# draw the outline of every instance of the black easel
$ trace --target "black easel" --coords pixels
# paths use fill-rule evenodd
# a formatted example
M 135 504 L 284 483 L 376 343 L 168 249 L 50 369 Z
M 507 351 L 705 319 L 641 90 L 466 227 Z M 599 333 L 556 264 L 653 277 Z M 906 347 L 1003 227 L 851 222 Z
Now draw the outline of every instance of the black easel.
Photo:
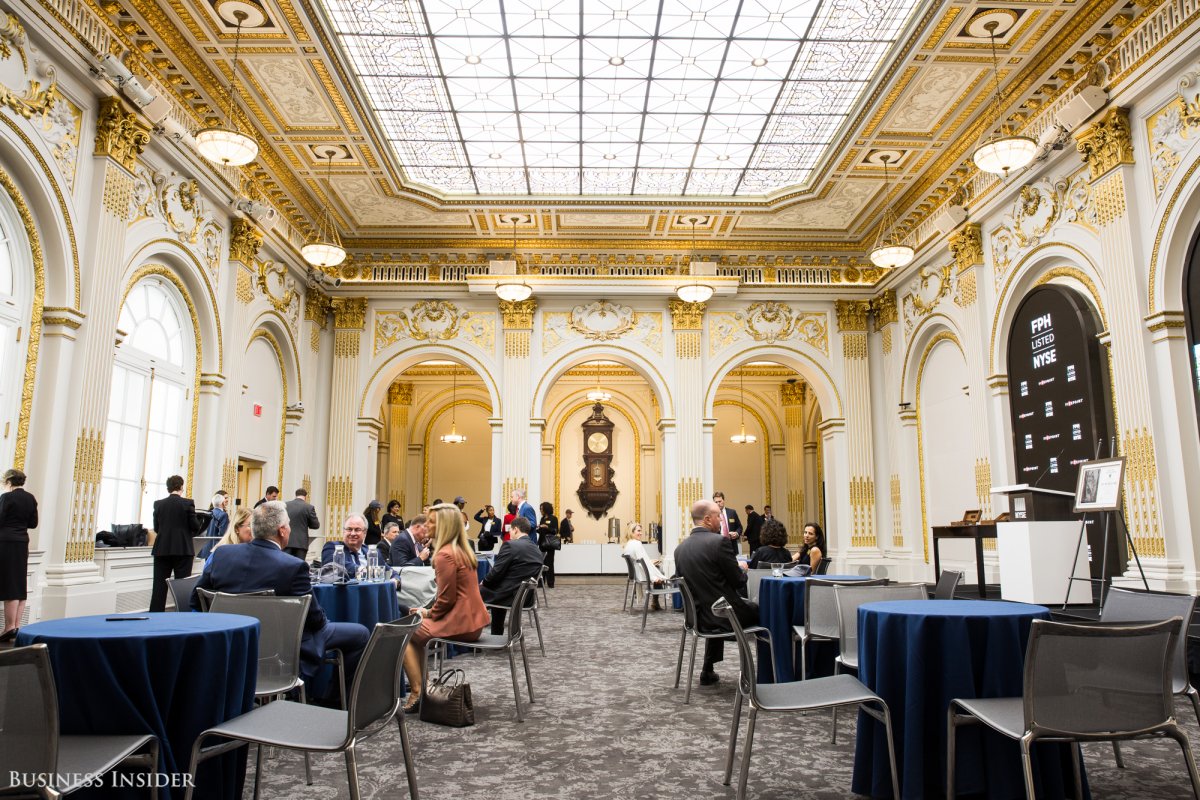
M 1146 590 L 1150 589 L 1132 538 L 1128 530 L 1122 510 L 1119 505 L 1116 511 L 1099 511 L 1104 518 L 1101 571 L 1100 578 L 1081 578 L 1074 576 L 1078 559 L 1087 531 L 1088 513 L 1084 512 L 1081 518 L 1081 526 L 1076 549 L 1072 562 L 1072 569 L 1067 581 L 1066 593 L 1062 607 L 1062 611 L 1067 608 L 1073 581 L 1084 581 L 1090 584 L 1100 583 L 1100 605 L 1102 609 L 1106 598 L 1106 588 L 1110 582 L 1107 573 L 1107 563 L 1110 525 L 1113 513 L 1119 515 L 1129 551 L 1132 555 Z M 1115 457 L 1115 436 L 1110 442 L 1110 457 Z M 1099 460 L 1099 451 L 1103 442 L 1097 443 L 1095 460 Z

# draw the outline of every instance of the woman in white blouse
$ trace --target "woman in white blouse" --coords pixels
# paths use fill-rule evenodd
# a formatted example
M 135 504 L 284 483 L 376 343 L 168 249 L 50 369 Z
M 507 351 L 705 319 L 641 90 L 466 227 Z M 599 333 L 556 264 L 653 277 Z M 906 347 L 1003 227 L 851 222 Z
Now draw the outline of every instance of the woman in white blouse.
M 661 562 L 653 562 L 649 559 L 642 540 L 643 533 L 642 526 L 635 521 L 630 527 L 629 538 L 624 549 L 624 553 L 631 556 L 634 560 L 643 562 L 651 582 L 656 585 L 666 583 L 666 577 L 659 568 Z

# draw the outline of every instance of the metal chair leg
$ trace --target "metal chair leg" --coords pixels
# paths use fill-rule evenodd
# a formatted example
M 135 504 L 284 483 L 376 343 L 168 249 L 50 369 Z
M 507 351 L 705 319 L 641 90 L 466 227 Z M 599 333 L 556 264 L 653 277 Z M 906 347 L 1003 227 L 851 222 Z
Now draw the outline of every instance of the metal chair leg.
M 687 631 L 685 628 L 681 633 L 681 639 L 679 648 L 675 678 L 674 688 L 679 688 L 685 644 L 687 637 Z
M 1031 746 L 1034 740 L 1031 736 L 1027 734 L 1020 739 L 1020 743 L 1023 772 L 1027 798 L 1036 798 L 1036 792 L 1033 774 L 1031 764 Z
M 311 756 L 308 751 L 304 751 L 303 758 L 304 756 L 306 785 L 311 786 L 313 783 L 311 767 Z M 302 682 L 299 688 L 299 697 L 301 704 L 306 704 L 306 694 L 305 687 Z
M 1112 743 L 1116 766 L 1120 769 L 1124 769 L 1125 767 L 1120 746 L 1120 742 L 1114 740 Z
M 510 646 L 507 650 L 510 663 L 510 669 L 517 711 L 518 722 L 523 722 L 522 703 L 520 696 L 516 665 L 515 660 L 515 656 Z
M 947 762 L 946 795 L 947 800 L 954 800 L 956 796 L 956 745 L 957 715 L 952 702 L 948 711 L 947 734 Z
M 831 738 L 831 743 L 836 745 L 837 726 L 838 708 L 834 705 L 831 715 L 832 719 Z M 841 674 L 839 669 L 840 664 L 835 661 L 835 675 Z
M 349 785 L 349 792 L 351 800 L 359 800 L 360 796 L 360 790 L 358 780 L 356 757 L 353 744 L 345 750 L 345 758 L 347 769 L 347 774 Z
M 739 726 L 741 709 L 743 701 L 742 694 L 740 688 L 735 694 L 729 743 L 723 781 L 723 785 L 728 786 L 730 785 L 736 742 L 736 738 Z
M 881 700 L 880 702 L 887 741 L 891 781 L 893 789 L 893 796 L 894 800 L 900 800 L 900 791 L 894 741 L 890 716 L 890 712 L 886 704 Z
M 644 633 L 647 619 L 650 599 L 651 596 L 649 591 L 645 591 L 643 594 L 643 617 L 642 621 L 641 632 Z
M 419 800 L 415 768 L 405 721 L 405 714 L 402 709 L 397 712 L 397 718 L 407 779 L 411 800 Z
M 1200 800 L 1200 778 L 1190 744 L 1189 738 L 1181 726 L 1176 725 L 1173 729 L 1166 732 L 1180 744 L 1182 750 L 1196 800 Z
M 626 611 L 629 600 L 629 594 L 632 583 L 627 579 L 624 592 L 623 602 L 623 606 L 622 610 Z
M 737 800 L 745 800 L 748 774 L 753 742 L 757 711 L 752 705 L 749 715 L 746 739 L 740 770 L 739 781 L 739 785 L 737 791 Z
M 1074 794 L 1075 800 L 1083 800 L 1083 784 L 1081 764 L 1082 764 L 1082 754 L 1080 744 L 1077 742 L 1071 742 L 1070 747 L 1072 762 L 1072 769 L 1074 785 Z
M 258 800 L 260 795 L 262 758 L 263 745 L 258 744 L 256 750 L 255 779 L 254 800 Z
M 695 660 L 697 643 L 700 638 L 697 636 L 693 636 L 691 650 L 689 665 L 689 673 L 685 696 L 685 704 L 689 704 L 694 672 L 694 664 Z
M 540 626 L 540 617 L 536 606 L 529 610 L 535 626 L 539 641 L 539 648 L 542 656 L 545 657 L 546 653 L 545 651 L 542 630 Z
M 529 701 L 530 705 L 536 704 L 535 698 L 524 638 L 523 636 L 520 641 L 521 653 L 529 696 Z
M 801 654 L 800 663 L 801 680 L 807 680 L 806 669 L 807 664 L 806 653 L 806 647 L 807 639 L 803 637 L 800 640 Z

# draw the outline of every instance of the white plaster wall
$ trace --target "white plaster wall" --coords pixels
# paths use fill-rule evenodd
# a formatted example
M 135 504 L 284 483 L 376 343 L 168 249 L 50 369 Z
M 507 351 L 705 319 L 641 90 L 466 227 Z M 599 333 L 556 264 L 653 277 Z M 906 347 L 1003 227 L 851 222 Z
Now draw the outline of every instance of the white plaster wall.
M 736 509 L 745 523 L 744 505 L 750 504 L 760 511 L 766 502 L 766 486 L 764 462 L 765 433 L 753 415 L 745 414 L 745 431 L 758 437 L 758 441 L 753 444 L 738 445 L 730 442 L 730 436 L 739 433 L 741 426 L 740 408 L 731 406 L 717 406 L 715 410 L 716 424 L 713 435 L 714 442 L 713 451 L 714 490 L 724 492 L 727 506 Z
M 244 366 L 237 388 L 241 397 L 236 401 L 237 441 L 240 456 L 265 462 L 263 474 L 265 484 L 275 484 L 279 478 L 279 452 L 282 406 L 282 381 L 279 361 L 270 345 L 261 338 L 253 341 L 248 348 L 243 362 Z M 253 408 L 256 403 L 262 405 L 261 416 L 254 416 Z
M 456 430 L 467 437 L 466 442 L 456 445 L 443 444 L 439 436 L 451 432 L 451 419 L 449 411 L 440 416 L 432 428 L 428 446 L 429 484 L 427 502 L 437 497 L 448 503 L 461 494 L 467 501 L 467 511 L 471 515 L 483 505 L 494 501 L 488 496 L 491 476 L 491 433 L 487 421 L 489 414 L 485 409 L 470 405 L 458 405 L 456 409 Z

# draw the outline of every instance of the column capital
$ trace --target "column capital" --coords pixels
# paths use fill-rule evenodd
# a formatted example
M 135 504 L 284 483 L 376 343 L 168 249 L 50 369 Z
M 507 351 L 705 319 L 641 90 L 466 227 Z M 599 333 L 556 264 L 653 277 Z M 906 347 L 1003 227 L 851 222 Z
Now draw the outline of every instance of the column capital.
M 870 310 L 874 317 L 874 327 L 877 332 L 887 325 L 898 321 L 898 310 L 895 289 L 887 289 L 869 300 Z
M 410 382 L 397 382 L 389 386 L 388 395 L 388 400 L 389 404 L 403 406 L 410 406 L 413 400 L 414 384 Z
M 309 288 L 305 295 L 305 318 L 317 324 L 323 330 L 325 326 L 327 316 L 332 310 L 332 299 L 318 288 Z
M 94 155 L 111 158 L 131 172 L 136 166 L 138 157 L 143 153 L 150 140 L 150 128 L 134 113 L 126 110 L 123 103 L 118 97 L 112 96 L 101 99 L 97 119 Z
M 337 297 L 330 301 L 332 311 L 334 315 L 334 327 L 338 329 L 351 329 L 362 331 L 365 327 L 365 313 L 368 300 L 364 297 Z
M 499 301 L 499 306 L 502 317 L 503 328 L 512 329 L 533 330 L 533 318 L 537 305 L 535 297 L 520 301 L 509 301 L 503 300 Z
M 867 331 L 867 316 L 870 310 L 870 301 L 865 299 L 855 299 L 847 300 L 839 299 L 834 302 L 839 332 Z
M 674 298 L 669 300 L 668 305 L 672 320 L 673 330 L 702 330 L 703 318 L 707 303 L 690 303 Z
M 1075 136 L 1077 149 L 1084 163 L 1089 167 L 1090 180 L 1095 181 L 1120 164 L 1134 164 L 1134 156 L 1128 110 L 1120 107 L 1114 107 Z
M 807 385 L 801 381 L 787 382 L 780 385 L 780 395 L 783 406 L 803 406 L 805 402 L 807 390 Z
M 955 259 L 956 269 L 960 273 L 970 268 L 984 263 L 984 259 L 981 224 L 975 223 L 967 223 L 949 236 L 948 241 L 948 247 Z
M 262 232 L 250 220 L 238 218 L 233 221 L 230 234 L 229 249 L 229 257 L 231 261 L 239 261 L 249 266 L 253 265 L 263 242 Z

